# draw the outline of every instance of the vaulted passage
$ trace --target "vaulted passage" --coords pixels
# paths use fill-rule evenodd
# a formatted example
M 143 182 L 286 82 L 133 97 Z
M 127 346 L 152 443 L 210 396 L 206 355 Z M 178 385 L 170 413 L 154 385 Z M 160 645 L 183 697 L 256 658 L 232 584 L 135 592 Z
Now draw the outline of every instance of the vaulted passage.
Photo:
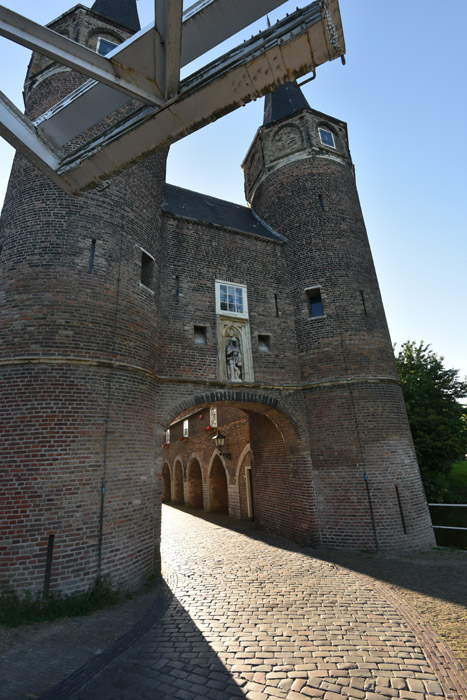
M 302 444 L 296 428 L 288 417 L 279 411 L 253 403 L 219 402 L 199 407 L 186 408 L 165 426 L 166 436 L 164 447 L 163 500 L 168 492 L 168 477 L 172 474 L 171 491 L 173 503 L 213 512 L 224 512 L 234 519 L 254 520 L 261 529 L 309 544 L 319 544 L 313 492 L 310 455 Z

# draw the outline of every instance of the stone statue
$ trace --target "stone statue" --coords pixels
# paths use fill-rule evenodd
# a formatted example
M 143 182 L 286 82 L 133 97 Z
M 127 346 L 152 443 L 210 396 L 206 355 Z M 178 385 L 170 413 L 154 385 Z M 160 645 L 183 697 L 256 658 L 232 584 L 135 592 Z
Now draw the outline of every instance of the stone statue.
M 231 337 L 226 347 L 226 355 L 227 375 L 229 381 L 242 381 L 242 371 L 243 361 L 242 354 L 240 347 L 239 339 L 235 337 Z

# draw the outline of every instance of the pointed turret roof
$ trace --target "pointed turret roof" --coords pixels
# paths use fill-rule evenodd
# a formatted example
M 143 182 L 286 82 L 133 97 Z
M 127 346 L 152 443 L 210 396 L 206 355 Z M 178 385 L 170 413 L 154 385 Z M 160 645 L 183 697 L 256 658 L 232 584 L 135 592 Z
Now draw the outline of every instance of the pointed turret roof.
M 288 82 L 278 87 L 274 92 L 266 94 L 264 108 L 264 118 L 263 125 L 265 126 L 281 119 L 292 115 L 304 109 L 311 109 L 300 88 L 295 82 Z
M 90 9 L 104 17 L 118 23 L 134 32 L 139 31 L 141 27 L 140 24 L 136 4 L 136 0 L 96 0 Z

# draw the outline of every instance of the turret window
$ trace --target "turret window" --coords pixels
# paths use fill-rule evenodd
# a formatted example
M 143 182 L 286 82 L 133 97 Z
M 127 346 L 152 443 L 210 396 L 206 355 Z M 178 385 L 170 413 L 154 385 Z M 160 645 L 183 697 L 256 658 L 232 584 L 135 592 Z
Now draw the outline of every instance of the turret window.
M 332 132 L 328 130 L 323 128 L 319 128 L 318 130 L 320 138 L 320 140 L 322 144 L 330 147 L 335 148 L 335 143 L 334 136 Z
M 117 47 L 118 45 L 117 43 L 110 41 L 99 36 L 97 47 L 97 53 L 104 56 Z

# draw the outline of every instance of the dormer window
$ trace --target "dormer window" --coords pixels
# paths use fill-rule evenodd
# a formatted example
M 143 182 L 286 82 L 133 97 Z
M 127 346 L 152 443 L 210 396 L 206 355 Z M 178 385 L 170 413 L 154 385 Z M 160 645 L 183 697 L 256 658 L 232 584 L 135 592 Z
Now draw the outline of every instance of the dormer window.
M 326 129 L 322 128 L 318 128 L 321 143 L 324 145 L 334 148 L 336 147 L 335 144 L 334 136 L 332 132 Z
M 97 53 L 104 56 L 117 47 L 118 45 L 117 43 L 110 41 L 99 36 L 97 46 Z

